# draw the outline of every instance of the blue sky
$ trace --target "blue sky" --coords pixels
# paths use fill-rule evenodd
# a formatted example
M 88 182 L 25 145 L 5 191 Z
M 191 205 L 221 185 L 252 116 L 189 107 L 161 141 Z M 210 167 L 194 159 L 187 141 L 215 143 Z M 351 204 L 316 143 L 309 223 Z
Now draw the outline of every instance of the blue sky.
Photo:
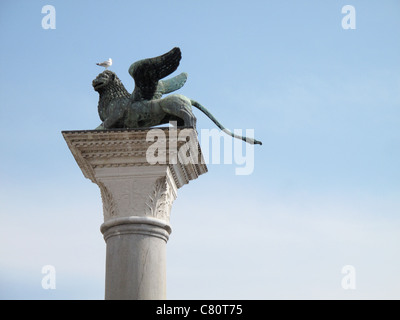
M 0 75 L 0 151 L 0 299 L 102 299 L 104 292 L 105 245 L 99 229 L 103 217 L 99 188 L 83 177 L 61 135 L 61 130 L 94 129 L 100 122 L 97 112 L 98 97 L 90 82 L 103 70 L 94 64 L 112 57 L 112 69 L 131 92 L 134 84 L 128 73 L 129 65 L 137 60 L 162 54 L 178 45 L 183 57 L 177 72 L 188 72 L 188 81 L 179 92 L 202 103 L 229 129 L 254 129 L 256 138 L 264 142 L 254 150 L 254 172 L 247 176 L 235 175 L 236 164 L 208 164 L 209 172 L 180 190 L 171 213 L 172 234 L 167 245 L 168 299 L 214 299 L 323 298 L 344 299 L 399 298 L 400 156 L 400 2 L 393 1 L 175 1 L 0 1 L 0 30 L 2 71 Z M 41 286 L 43 265 L 52 265 L 56 268 L 57 289 L 45 291 Z M 48 3 L 56 8 L 56 30 L 43 30 L 41 8 Z M 352 4 L 356 11 L 356 30 L 342 29 L 342 6 Z M 356 270 L 356 290 L 343 290 L 341 268 L 351 264 Z M 212 122 L 196 109 L 198 129 L 215 128 Z

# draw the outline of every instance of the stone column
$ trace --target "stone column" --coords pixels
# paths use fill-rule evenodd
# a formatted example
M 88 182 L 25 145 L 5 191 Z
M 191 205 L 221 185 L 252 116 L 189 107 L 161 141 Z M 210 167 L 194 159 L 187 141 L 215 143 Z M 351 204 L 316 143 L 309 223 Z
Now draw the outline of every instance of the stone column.
M 196 131 L 191 128 L 156 128 L 158 129 L 136 130 L 131 129 L 98 131 L 62 131 L 63 135 L 74 157 L 86 178 L 97 184 L 100 188 L 103 205 L 104 222 L 100 228 L 106 243 L 106 262 L 105 299 L 166 299 L 166 246 L 171 230 L 169 222 L 172 204 L 177 196 L 177 189 L 207 171 L 198 143 Z

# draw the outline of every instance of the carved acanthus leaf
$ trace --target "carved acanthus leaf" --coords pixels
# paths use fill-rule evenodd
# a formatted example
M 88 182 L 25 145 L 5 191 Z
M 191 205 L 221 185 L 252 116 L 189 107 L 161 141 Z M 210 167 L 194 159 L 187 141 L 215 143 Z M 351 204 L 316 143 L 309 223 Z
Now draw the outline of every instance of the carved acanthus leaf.
M 146 203 L 146 215 L 165 220 L 169 222 L 169 216 L 173 200 L 170 186 L 168 184 L 165 177 L 161 177 L 155 182 L 151 191 L 148 196 L 148 200 Z
M 102 183 L 98 181 L 98 185 L 101 191 L 101 195 L 103 206 L 103 211 L 105 218 L 109 218 L 115 216 L 116 214 L 116 208 L 112 194 L 108 191 L 107 187 Z

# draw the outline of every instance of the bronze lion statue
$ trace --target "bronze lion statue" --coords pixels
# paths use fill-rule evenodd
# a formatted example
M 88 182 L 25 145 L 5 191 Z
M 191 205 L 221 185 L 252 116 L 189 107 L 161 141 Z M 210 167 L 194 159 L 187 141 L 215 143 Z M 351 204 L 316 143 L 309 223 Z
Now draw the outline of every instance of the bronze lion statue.
M 178 126 L 196 127 L 196 118 L 192 111 L 192 106 L 196 107 L 209 117 L 221 130 L 235 138 L 241 139 L 251 144 L 263 144 L 259 141 L 251 138 L 239 136 L 231 132 L 220 124 L 206 108 L 196 101 L 179 94 L 172 94 L 163 98 L 163 95 L 177 90 L 183 86 L 187 79 L 187 74 L 183 73 L 168 80 L 160 80 L 177 70 L 181 56 L 181 52 L 179 48 L 174 48 L 162 56 L 137 61 L 130 66 L 129 71 L 135 82 L 135 87 L 133 93 L 129 93 L 115 73 L 109 70 L 105 70 L 92 81 L 93 89 L 99 93 L 98 113 L 102 122 L 96 129 L 100 130 L 118 128 L 137 128 L 150 127 L 176 121 Z

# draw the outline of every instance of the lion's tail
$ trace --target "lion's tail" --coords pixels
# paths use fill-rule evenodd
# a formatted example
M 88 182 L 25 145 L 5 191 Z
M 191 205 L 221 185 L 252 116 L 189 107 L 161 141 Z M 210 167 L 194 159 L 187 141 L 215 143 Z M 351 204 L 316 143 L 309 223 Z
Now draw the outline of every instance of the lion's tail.
M 196 101 L 191 99 L 190 100 L 192 105 L 201 111 L 217 125 L 217 127 L 227 134 L 235 138 L 240 139 L 248 143 L 253 144 L 257 144 L 262 145 L 262 142 L 255 139 L 243 136 L 240 136 L 233 133 L 227 129 L 221 124 L 219 122 L 206 108 Z

